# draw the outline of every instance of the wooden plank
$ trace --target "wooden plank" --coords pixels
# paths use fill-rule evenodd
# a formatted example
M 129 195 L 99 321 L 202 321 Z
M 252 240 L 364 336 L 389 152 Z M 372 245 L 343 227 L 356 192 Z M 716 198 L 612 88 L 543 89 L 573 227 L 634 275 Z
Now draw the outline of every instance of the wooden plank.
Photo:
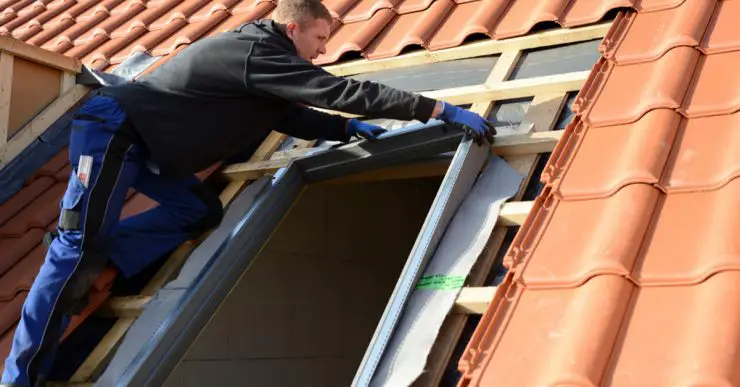
M 498 101 L 542 94 L 557 93 L 576 91 L 582 87 L 590 73 L 590 70 L 546 76 L 512 80 L 489 85 L 467 86 L 428 92 L 421 94 L 434 99 L 443 100 L 456 105 L 488 101 Z
M 248 162 L 257 162 L 269 159 L 287 137 L 285 134 L 274 131 L 272 131 L 262 143 L 250 158 Z M 244 180 L 234 181 L 230 182 L 220 195 L 220 200 L 225 208 L 241 191 L 248 184 L 249 180 L 245 179 Z
M 282 159 L 270 160 L 249 163 L 238 163 L 227 166 L 221 171 L 225 176 L 232 181 L 236 181 L 255 180 L 266 174 L 273 173 L 280 169 L 288 166 L 293 159 L 283 158 Z
M 514 156 L 538 154 L 538 153 L 551 152 L 555 147 L 563 134 L 563 130 L 556 130 L 545 132 L 536 132 L 506 135 L 496 137 L 494 144 L 491 148 L 492 153 L 507 158 Z
M 26 43 L 19 40 L 3 36 L 0 36 L 0 51 L 5 51 L 11 53 L 16 56 L 20 57 L 64 71 L 76 73 L 80 73 L 82 68 L 80 61 L 61 54 L 46 50 L 40 48 Z
M 7 143 L 10 130 L 10 113 L 11 95 L 13 83 L 13 55 L 7 52 L 0 52 L 0 147 Z
M 522 54 L 521 50 L 510 49 L 502 53 L 484 84 L 487 85 L 492 85 L 507 81 L 510 75 L 515 68 Z
M 490 287 L 466 287 L 462 288 L 455 302 L 453 313 L 462 314 L 483 314 L 486 310 L 490 302 L 493 298 L 497 289 L 494 285 Z
M 422 386 L 439 385 L 445 371 L 467 322 L 467 315 L 453 313 L 448 316 L 440 330 L 427 362 L 426 372 L 412 386 Z M 546 135 L 563 131 L 549 131 L 556 123 L 566 99 L 566 93 L 555 93 L 557 94 L 535 96 L 524 121 L 517 129 L 527 131 L 530 136 Z M 482 255 L 472 269 L 467 281 L 468 286 L 474 287 L 483 285 L 492 267 L 506 236 L 508 229 L 502 225 L 496 227 Z M 521 200 L 529 182 L 533 178 L 532 173 L 540 156 L 536 153 L 527 155 L 511 155 L 506 159 L 517 171 L 525 176 L 518 192 L 511 200 L 515 202 Z
M 418 93 L 437 100 L 443 100 L 454 105 L 472 104 L 480 102 L 487 103 L 491 101 L 499 101 L 543 94 L 563 93 L 580 90 L 590 73 L 591 70 L 513 80 L 486 85 L 466 86 Z M 314 109 L 328 113 L 346 117 L 359 118 L 359 115 L 314 107 Z
M 0 169 L 11 161 L 36 138 L 40 135 L 55 121 L 86 95 L 89 89 L 82 85 L 77 85 L 58 98 L 16 133 L 11 140 L 0 149 Z
M 495 55 L 508 50 L 523 50 L 596 39 L 603 37 L 613 22 L 609 22 L 583 27 L 558 29 L 504 40 L 489 40 L 471 43 L 452 48 L 435 51 L 422 50 L 387 59 L 370 60 L 362 59 L 342 64 L 323 66 L 326 70 L 333 74 L 342 76 L 379 71 L 467 58 Z
M 501 156 L 511 156 L 552 151 L 562 135 L 563 130 L 540 133 L 530 133 L 498 136 L 491 148 L 492 152 Z M 252 179 L 256 179 L 266 174 L 274 173 L 281 168 L 287 167 L 294 158 L 282 158 L 278 159 L 258 162 L 251 162 L 231 164 L 223 169 L 222 172 L 227 178 L 233 181 L 242 181 Z
M 508 202 L 503 205 L 499 215 L 498 226 L 519 226 L 523 224 L 533 205 L 533 201 L 517 201 L 515 202 Z
M 153 296 L 148 296 L 139 295 L 135 296 L 113 297 L 106 300 L 101 307 L 94 313 L 102 317 L 112 317 L 119 318 L 138 317 L 141 313 L 146 305 L 152 300 Z

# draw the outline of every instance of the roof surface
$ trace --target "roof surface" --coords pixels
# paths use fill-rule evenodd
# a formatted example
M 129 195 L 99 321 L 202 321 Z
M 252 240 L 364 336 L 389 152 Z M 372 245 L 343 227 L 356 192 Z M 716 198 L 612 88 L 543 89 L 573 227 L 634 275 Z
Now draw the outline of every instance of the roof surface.
M 50 1 L 16 0 L 0 0 L 0 33 L 80 60 L 90 67 L 109 70 L 126 59 L 131 52 L 146 51 L 153 56 L 167 56 L 200 38 L 230 29 L 250 20 L 268 16 L 275 4 L 267 0 L 151 0 L 54 0 Z M 411 49 L 437 50 L 462 44 L 466 38 L 504 39 L 528 33 L 539 22 L 552 22 L 571 27 L 597 22 L 612 8 L 633 5 L 642 10 L 655 10 L 673 7 L 684 0 L 638 0 L 636 6 L 631 0 L 547 0 L 456 0 L 326 0 L 336 19 L 326 55 L 316 59 L 317 64 L 329 64 L 341 59 L 352 59 L 361 55 L 371 59 L 395 56 Z M 44 230 L 52 230 L 56 224 L 59 200 L 64 190 L 69 172 L 65 149 L 27 180 L 21 190 L 0 206 L 0 358 L 6 357 L 23 300 L 46 253 L 40 240 Z M 672 62 L 656 61 L 645 65 L 659 77 L 648 77 L 646 96 L 651 97 L 653 90 L 667 91 L 656 81 L 679 73 L 662 71 L 661 62 L 672 66 Z M 610 108 L 649 103 L 649 98 L 625 97 L 625 102 L 617 105 L 597 99 L 594 111 L 608 117 Z M 124 210 L 123 217 L 151 208 L 155 204 L 142 195 L 132 195 Z M 112 269 L 98 281 L 96 288 L 102 296 L 93 298 L 102 302 L 115 274 Z M 678 31 L 688 31 L 688 23 L 669 24 Z M 665 58 L 682 57 L 682 50 Z M 672 39 L 684 45 L 688 38 Z
M 121 63 L 133 52 L 146 51 L 153 56 L 164 56 L 203 37 L 234 28 L 245 22 L 269 16 L 275 4 L 269 0 L 81 0 L 32 1 L 28 0 L 0 0 L 0 32 L 34 45 L 78 59 L 90 67 L 100 68 Z M 539 22 L 554 22 L 570 27 L 597 22 L 610 8 L 633 5 L 631 0 L 547 0 L 324 0 L 336 19 L 326 55 L 316 59 L 316 64 L 326 64 L 337 61 L 345 53 L 360 53 L 370 59 L 396 56 L 406 47 L 415 45 L 434 50 L 458 46 L 469 36 L 475 34 L 501 39 L 525 34 Z M 684 0 L 644 0 L 639 7 L 653 9 L 674 6 Z
M 736 180 L 740 158 L 734 146 L 740 118 L 737 93 L 740 35 L 736 25 L 740 1 L 687 0 L 676 7 L 658 12 L 633 11 L 617 17 L 601 48 L 604 55 L 572 107 L 578 115 L 570 125 L 541 177 L 547 186 L 505 258 L 511 270 L 483 318 L 459 366 L 471 386 L 578 385 L 638 386 L 727 385 L 738 383 L 737 365 L 740 358 L 737 297 L 740 292 L 740 245 L 737 235 L 740 183 Z

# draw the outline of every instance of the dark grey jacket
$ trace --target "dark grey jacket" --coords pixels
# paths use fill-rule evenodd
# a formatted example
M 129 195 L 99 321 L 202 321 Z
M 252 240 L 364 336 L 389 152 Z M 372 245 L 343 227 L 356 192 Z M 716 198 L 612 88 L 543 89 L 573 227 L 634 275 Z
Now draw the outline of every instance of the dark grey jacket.
M 148 149 L 152 160 L 159 166 L 161 175 L 185 176 L 195 173 L 248 148 L 274 130 L 303 139 L 349 140 L 345 132 L 346 118 L 327 114 L 302 106 L 306 105 L 374 117 L 427 122 L 430 118 L 435 104 L 434 100 L 369 81 L 362 82 L 335 76 L 298 56 L 295 47 L 271 19 L 245 24 L 234 30 L 198 41 L 134 83 L 102 88 L 101 93 L 114 97 L 126 112 L 131 122 Z

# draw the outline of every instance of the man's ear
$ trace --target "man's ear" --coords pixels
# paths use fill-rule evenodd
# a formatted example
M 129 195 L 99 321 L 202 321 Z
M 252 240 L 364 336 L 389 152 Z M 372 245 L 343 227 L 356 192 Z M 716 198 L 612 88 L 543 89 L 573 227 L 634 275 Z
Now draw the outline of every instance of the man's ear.
M 286 34 L 290 37 L 292 38 L 292 36 L 295 32 L 298 26 L 296 22 L 294 21 L 290 21 L 286 26 Z

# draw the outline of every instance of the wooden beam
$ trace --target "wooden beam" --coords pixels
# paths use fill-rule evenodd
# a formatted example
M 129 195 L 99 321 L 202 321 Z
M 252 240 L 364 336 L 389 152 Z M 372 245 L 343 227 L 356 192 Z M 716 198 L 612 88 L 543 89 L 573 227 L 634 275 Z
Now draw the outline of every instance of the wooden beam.
M 266 160 L 270 158 L 287 136 L 284 134 L 274 131 L 272 131 L 262 143 L 250 158 L 248 162 L 258 162 Z M 245 179 L 238 181 L 231 181 L 223 191 L 220 196 L 221 203 L 225 207 L 236 197 L 247 184 L 249 180 Z
M 135 296 L 113 297 L 106 300 L 101 307 L 96 310 L 95 314 L 104 317 L 113 317 L 118 318 L 127 317 L 138 317 L 141 313 L 146 305 L 151 301 L 153 296 L 148 296 L 139 295 Z
M 335 75 L 344 76 L 383 70 L 387 70 L 426 64 L 499 54 L 508 50 L 526 50 L 530 49 L 590 40 L 601 38 L 606 34 L 612 22 L 611 21 L 590 26 L 573 28 L 564 28 L 503 40 L 488 40 L 471 43 L 452 48 L 435 51 L 422 50 L 386 59 L 370 60 L 362 59 L 341 64 L 324 66 L 324 69 Z
M 269 160 L 249 163 L 243 163 L 233 164 L 225 167 L 222 172 L 229 180 L 236 181 L 255 180 L 268 173 L 273 173 L 282 168 L 288 166 L 293 159 L 282 158 L 284 159 Z
M 498 101 L 542 94 L 576 91 L 580 89 L 589 75 L 591 71 L 582 71 L 539 77 L 511 80 L 490 85 L 468 86 L 428 92 L 421 94 L 431 98 L 443 100 L 456 105 L 488 101 Z
M 80 61 L 61 54 L 46 50 L 26 43 L 19 40 L 3 36 L 0 36 L 0 51 L 5 51 L 19 57 L 33 61 L 37 63 L 61 70 L 76 73 L 80 73 L 82 68 Z
M 554 149 L 563 134 L 564 130 L 552 130 L 554 131 L 542 132 L 520 133 L 500 136 L 496 137 L 493 145 L 491 148 L 492 153 L 506 158 L 514 156 L 527 155 L 550 152 Z
M 467 86 L 417 93 L 438 100 L 443 100 L 454 105 L 481 103 L 487 104 L 491 101 L 499 101 L 544 94 L 562 93 L 580 90 L 590 73 L 591 70 L 537 77 L 505 81 L 496 83 Z M 362 118 L 358 115 L 321 108 L 312 107 L 313 109 L 327 113 L 350 118 Z
M 493 286 L 488 287 L 466 287 L 462 288 L 455 302 L 453 313 L 460 314 L 483 314 L 487 309 L 496 292 L 497 287 Z
M 516 202 L 508 202 L 503 205 L 499 214 L 498 222 L 497 226 L 522 226 L 533 206 L 533 201 L 518 201 Z
M 13 55 L 7 52 L 0 52 L 0 146 L 3 146 L 7 143 L 10 123 L 10 113 L 11 97 L 13 82 Z
M 491 148 L 493 153 L 502 156 L 511 156 L 552 151 L 562 135 L 563 130 L 540 133 L 530 133 L 498 136 Z M 232 164 L 225 167 L 222 172 L 228 179 L 235 181 L 254 180 L 266 174 L 273 173 L 282 168 L 287 167 L 294 158 L 286 158 L 277 159 L 258 162 L 252 162 Z

